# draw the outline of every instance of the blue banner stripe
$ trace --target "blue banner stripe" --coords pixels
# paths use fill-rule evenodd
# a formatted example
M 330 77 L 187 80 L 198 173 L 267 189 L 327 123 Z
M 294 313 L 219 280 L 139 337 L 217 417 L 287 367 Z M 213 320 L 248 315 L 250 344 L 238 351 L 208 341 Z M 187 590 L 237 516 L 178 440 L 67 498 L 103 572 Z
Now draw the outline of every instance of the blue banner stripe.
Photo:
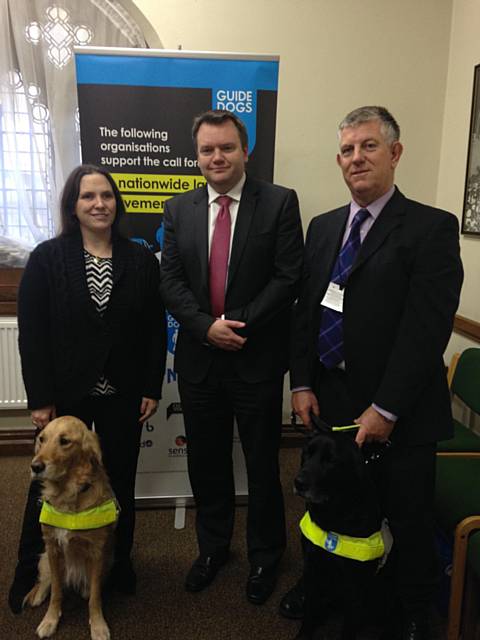
M 243 59 L 231 60 L 159 57 L 121 56 L 79 54 L 75 56 L 77 79 L 77 84 L 90 84 L 169 87 L 206 88 L 224 85 L 229 87 L 251 82 L 251 88 L 276 91 L 278 86 L 278 61 L 247 60 Z

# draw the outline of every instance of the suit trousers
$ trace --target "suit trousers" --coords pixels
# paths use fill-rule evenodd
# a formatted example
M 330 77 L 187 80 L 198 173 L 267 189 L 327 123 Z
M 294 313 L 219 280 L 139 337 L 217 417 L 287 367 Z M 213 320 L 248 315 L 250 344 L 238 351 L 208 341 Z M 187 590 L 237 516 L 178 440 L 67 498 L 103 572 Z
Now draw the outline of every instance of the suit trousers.
M 232 454 L 234 417 L 237 423 L 239 436 L 245 458 L 248 478 L 247 550 L 251 566 L 275 567 L 282 556 L 286 543 L 284 506 L 279 471 L 278 454 L 281 434 L 282 414 L 283 376 L 261 383 L 248 383 L 238 377 L 232 365 L 236 354 L 218 351 L 206 379 L 197 384 L 179 377 L 179 389 L 184 417 L 187 442 L 189 476 L 196 504 L 196 531 L 200 554 L 225 559 L 228 553 L 234 526 L 235 494 Z
M 411 445 L 395 440 L 379 461 L 375 463 L 374 474 L 383 515 L 388 519 L 394 542 L 387 564 L 380 574 L 381 582 L 385 581 L 383 593 L 388 593 L 392 601 L 399 602 L 403 610 L 414 616 L 424 611 L 430 604 L 435 594 L 439 579 L 438 562 L 434 534 L 433 506 L 435 478 L 436 443 Z M 318 399 L 321 417 L 332 426 L 351 424 L 358 417 L 352 409 L 346 383 L 346 373 L 339 368 L 328 372 L 319 364 L 314 391 Z
M 139 422 L 141 398 L 132 398 L 116 394 L 111 396 L 95 397 L 91 396 L 75 404 L 57 405 L 57 416 L 72 415 L 84 421 L 90 429 L 95 422 L 95 430 L 100 439 L 103 461 L 116 497 L 121 509 L 115 535 L 115 560 L 128 558 L 132 549 L 135 523 L 135 512 L 134 493 L 136 472 L 142 426 Z M 41 483 L 34 480 L 30 486 L 26 504 L 20 539 L 16 575 L 32 576 L 33 581 L 37 572 L 38 556 L 44 549 L 40 523 L 39 523 Z

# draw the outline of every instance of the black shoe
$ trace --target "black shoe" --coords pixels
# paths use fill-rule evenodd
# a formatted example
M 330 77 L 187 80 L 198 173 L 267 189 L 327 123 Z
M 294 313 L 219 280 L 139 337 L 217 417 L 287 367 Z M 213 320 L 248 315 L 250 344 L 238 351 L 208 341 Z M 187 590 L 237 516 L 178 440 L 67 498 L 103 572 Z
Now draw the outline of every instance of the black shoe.
M 265 603 L 275 588 L 277 576 L 275 568 L 267 568 L 260 566 L 252 567 L 246 585 L 246 592 L 247 598 L 251 603 L 259 605 Z
M 14 579 L 10 588 L 8 596 L 8 603 L 12 613 L 17 614 L 22 613 L 24 600 L 27 595 L 36 584 L 38 573 L 36 567 L 35 570 L 22 572 L 17 571 L 15 574 Z
M 124 558 L 115 561 L 109 574 L 105 585 L 106 591 L 116 591 L 124 595 L 135 595 L 136 591 L 137 577 L 130 558 Z
M 402 622 L 397 624 L 394 629 L 387 629 L 381 636 L 380 640 L 431 640 L 430 628 L 427 616 L 411 617 L 405 616 Z
M 404 620 L 403 627 L 400 637 L 400 640 L 430 640 L 431 636 L 428 621 L 426 617 L 419 618 L 413 618 Z
M 304 618 L 305 597 L 303 579 L 301 578 L 283 597 L 280 602 L 279 609 L 279 613 L 286 618 L 299 620 Z
M 199 556 L 195 561 L 187 575 L 185 582 L 185 589 L 190 592 L 197 592 L 202 590 L 208 586 L 214 579 L 218 571 L 226 562 L 227 558 L 221 558 L 214 556 Z

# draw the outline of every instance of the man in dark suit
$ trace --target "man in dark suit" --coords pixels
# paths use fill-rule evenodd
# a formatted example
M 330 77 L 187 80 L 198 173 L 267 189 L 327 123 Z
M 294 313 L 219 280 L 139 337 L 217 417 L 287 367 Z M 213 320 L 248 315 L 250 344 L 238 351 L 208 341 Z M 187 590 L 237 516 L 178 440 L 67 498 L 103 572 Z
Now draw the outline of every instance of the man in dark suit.
M 188 446 L 188 470 L 197 508 L 196 525 L 199 555 L 187 576 L 185 586 L 188 591 L 200 591 L 210 584 L 228 556 L 233 527 L 235 493 L 232 466 L 232 430 L 235 417 L 246 462 L 249 496 L 247 531 L 248 559 L 251 567 L 246 590 L 248 600 L 259 605 L 265 602 L 275 587 L 277 567 L 285 547 L 285 528 L 283 499 L 279 477 L 278 452 L 280 439 L 283 378 L 287 369 L 291 310 L 301 275 L 303 241 L 297 196 L 292 190 L 257 180 L 245 174 L 248 141 L 245 126 L 235 115 L 225 111 L 209 111 L 195 119 L 192 133 L 200 169 L 207 181 L 206 186 L 173 198 L 165 206 L 165 233 L 161 264 L 161 288 L 166 307 L 180 324 L 175 359 Z
M 339 127 L 340 149 L 336 159 L 352 197 L 350 204 L 312 219 L 307 235 L 302 288 L 295 310 L 292 337 L 291 380 L 293 411 L 309 426 L 312 412 L 332 425 L 358 424 L 356 443 L 392 441 L 379 466 L 379 495 L 394 538 L 394 548 L 389 560 L 401 615 L 385 637 L 415 640 L 429 638 L 428 609 L 437 580 L 432 517 L 436 441 L 452 436 L 452 422 L 443 355 L 448 342 L 459 297 L 463 275 L 459 252 L 457 217 L 451 214 L 408 199 L 394 186 L 394 173 L 402 152 L 398 124 L 385 108 L 364 106 L 348 114 Z M 301 585 L 283 598 L 280 610 L 285 615 L 301 614 Z

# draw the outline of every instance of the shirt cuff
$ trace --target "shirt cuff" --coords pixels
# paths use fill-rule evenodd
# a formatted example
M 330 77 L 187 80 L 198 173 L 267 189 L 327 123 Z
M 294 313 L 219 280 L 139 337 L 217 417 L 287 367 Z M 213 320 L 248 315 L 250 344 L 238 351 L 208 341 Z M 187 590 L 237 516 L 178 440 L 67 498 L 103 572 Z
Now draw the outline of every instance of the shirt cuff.
M 372 407 L 381 415 L 386 419 L 391 422 L 395 422 L 398 420 L 398 416 L 387 411 L 383 409 L 374 403 L 372 403 Z
M 300 387 L 296 387 L 292 389 L 291 388 L 291 393 L 293 393 L 303 391 L 310 391 L 311 389 L 310 387 L 306 386 L 302 386 Z

